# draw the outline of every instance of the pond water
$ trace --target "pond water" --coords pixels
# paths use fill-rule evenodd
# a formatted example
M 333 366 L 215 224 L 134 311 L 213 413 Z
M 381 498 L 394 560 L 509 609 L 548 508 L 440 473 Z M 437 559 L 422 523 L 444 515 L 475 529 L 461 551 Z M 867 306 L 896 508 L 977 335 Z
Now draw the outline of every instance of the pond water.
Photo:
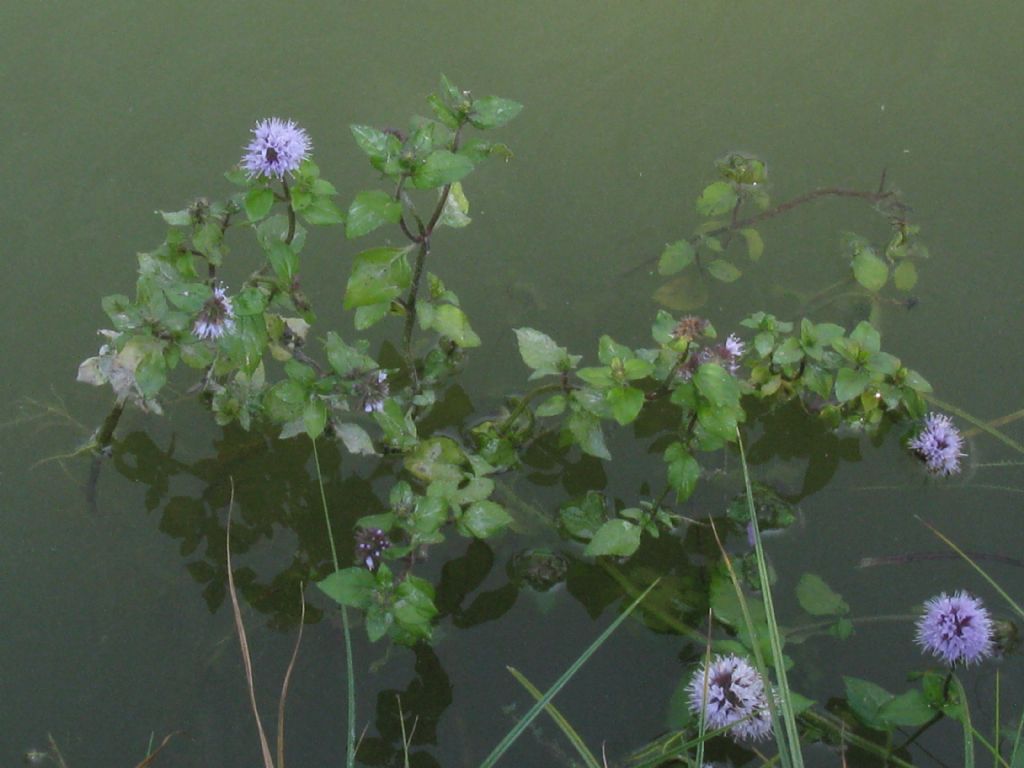
M 11 0 L 0 14 L 4 258 L 10 269 L 5 302 L 1 506 L 0 765 L 13 765 L 53 736 L 70 767 L 138 764 L 151 740 L 181 730 L 155 765 L 256 765 L 259 751 L 224 581 L 223 523 L 233 476 L 239 525 L 236 560 L 262 712 L 271 721 L 298 622 L 298 580 L 330 562 L 309 442 L 220 428 L 181 386 L 163 418 L 127 412 L 93 500 L 87 497 L 88 460 L 52 458 L 72 450 L 106 415 L 110 393 L 74 383 L 76 365 L 97 350 L 103 294 L 133 291 L 136 252 L 156 247 L 165 229 L 154 209 L 176 210 L 198 195 L 229 195 L 222 172 L 237 162 L 255 119 L 290 116 L 310 131 L 320 167 L 346 201 L 376 181 L 346 126 L 402 124 L 445 73 L 460 85 L 517 99 L 526 109 L 497 137 L 514 149 L 511 163 L 492 161 L 471 179 L 472 227 L 438 236 L 431 266 L 454 288 L 483 343 L 434 422 L 449 429 L 528 386 L 511 328 L 529 324 L 593 363 L 602 332 L 630 346 L 647 346 L 660 279 L 651 260 L 698 224 L 692 201 L 715 174 L 713 161 L 732 149 L 754 152 L 769 163 L 772 198 L 781 201 L 822 185 L 874 190 L 883 171 L 913 209 L 932 258 L 923 265 L 912 312 L 888 306 L 882 326 L 884 347 L 929 378 L 939 397 L 986 421 L 1021 409 L 1024 257 L 1020 32 L 1024 6 L 1012 3 L 468 3 L 94 3 Z M 1022 475 L 1019 454 L 983 432 L 969 438 L 964 474 L 941 482 L 928 479 L 900 446 L 900 428 L 875 439 L 832 435 L 793 408 L 749 424 L 753 472 L 799 506 L 798 524 L 768 542 L 782 623 L 805 624 L 792 592 L 802 573 L 818 573 L 850 603 L 852 617 L 904 616 L 860 624 L 849 641 L 819 636 L 793 648 L 792 686 L 821 703 L 842 695 L 844 673 L 904 691 L 907 672 L 925 667 L 907 615 L 940 590 L 970 589 L 1006 619 L 1009 609 L 967 564 L 950 558 L 858 569 L 861 558 L 945 550 L 915 516 L 931 521 L 968 551 L 1015 556 L 1022 548 Z M 354 650 L 363 765 L 401 765 L 398 700 L 412 732 L 412 765 L 476 766 L 531 702 L 506 665 L 545 689 L 620 612 L 626 601 L 609 574 L 568 543 L 544 532 L 473 543 L 457 537 L 416 569 L 440 589 L 436 642 L 413 650 L 368 642 L 357 621 Z M 590 748 L 614 764 L 667 729 L 673 694 L 702 648 L 651 619 L 626 622 L 556 700 Z M 886 221 L 857 200 L 820 200 L 764 224 L 765 254 L 736 284 L 712 284 L 703 312 L 725 333 L 756 308 L 797 320 L 781 285 L 808 293 L 844 275 L 840 232 L 886 238 Z M 308 623 L 289 698 L 287 748 L 290 765 L 342 765 L 345 747 L 344 651 L 337 609 L 307 586 Z M 664 476 L 660 454 L 628 427 L 609 439 L 615 462 L 538 453 L 503 493 L 547 513 L 590 488 L 631 504 Z M 325 443 L 320 455 L 342 554 L 352 552 L 351 521 L 384 506 L 391 474 Z M 352 254 L 365 247 L 328 228 L 310 236 L 303 279 L 324 327 L 355 335 L 340 302 Z M 706 530 L 686 526 L 645 546 L 625 572 L 638 582 L 665 572 L 686 596 L 712 549 Z M 1012 655 L 964 674 L 977 727 L 992 734 L 996 669 L 1001 676 L 1003 723 L 1017 723 L 1024 698 L 1022 659 Z M 568 581 L 544 593 L 521 585 L 507 567 L 524 549 L 541 547 L 564 554 Z M 550 720 L 539 719 L 503 764 L 570 765 L 574 755 Z M 720 513 L 741 487 L 734 453 L 681 511 L 693 519 Z M 946 721 L 925 736 L 914 764 L 959 765 L 960 726 Z M 1024 596 L 1020 566 L 984 562 L 1011 595 Z M 855 326 L 862 307 L 835 307 L 815 318 Z M 838 754 L 811 749 L 807 765 L 839 766 Z M 683 621 L 700 623 L 684 601 L 666 606 Z M 1010 421 L 1004 432 L 1024 442 L 1022 422 Z M 733 761 L 761 764 L 751 753 L 736 750 Z

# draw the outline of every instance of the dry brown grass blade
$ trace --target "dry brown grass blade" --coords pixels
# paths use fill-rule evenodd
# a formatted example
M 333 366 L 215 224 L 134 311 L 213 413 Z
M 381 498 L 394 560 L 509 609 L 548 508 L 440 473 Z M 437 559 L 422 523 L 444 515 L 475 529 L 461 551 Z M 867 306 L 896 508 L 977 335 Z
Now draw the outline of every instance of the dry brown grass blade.
M 167 746 L 173 736 L 184 735 L 184 731 L 175 731 L 166 735 L 159 746 L 142 761 L 135 766 L 135 768 L 149 768 L 160 752 Z
M 231 493 L 228 512 L 226 530 L 226 563 L 228 578 L 228 584 L 237 634 L 238 634 L 251 704 L 258 730 L 263 760 L 265 768 L 274 768 L 274 763 L 258 710 L 255 693 L 253 672 L 250 653 L 233 577 L 230 542 L 231 520 L 234 496 L 234 483 L 231 477 Z
M 305 610 L 304 593 L 303 587 L 300 583 L 300 620 L 298 636 L 283 680 L 281 693 L 278 706 L 278 722 L 276 746 L 277 750 L 277 768 L 284 768 L 285 764 L 284 755 L 285 721 L 285 706 L 292 672 L 296 663 L 303 635 Z

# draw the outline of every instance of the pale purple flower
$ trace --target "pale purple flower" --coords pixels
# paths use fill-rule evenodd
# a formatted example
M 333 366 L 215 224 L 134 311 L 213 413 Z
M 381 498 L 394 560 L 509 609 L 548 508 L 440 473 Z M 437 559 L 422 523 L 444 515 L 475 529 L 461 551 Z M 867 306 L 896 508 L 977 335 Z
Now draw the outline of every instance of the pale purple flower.
M 391 547 L 391 542 L 387 535 L 380 528 L 359 528 L 355 534 L 356 549 L 355 549 L 356 557 L 360 564 L 372 573 L 376 573 L 380 566 L 384 551 Z
M 731 735 L 739 739 L 758 740 L 767 736 L 772 730 L 764 682 L 759 673 L 744 659 L 735 655 L 717 656 L 707 666 L 703 665 L 697 669 L 689 685 L 691 710 L 698 714 L 703 713 L 706 730 L 715 730 L 729 726 Z
M 960 472 L 960 458 L 966 455 L 962 450 L 963 438 L 948 416 L 937 413 L 930 413 L 925 417 L 923 427 L 919 433 L 908 442 L 908 447 L 925 463 L 928 470 L 934 474 L 942 476 L 948 476 Z
M 961 660 L 967 664 L 979 661 L 993 652 L 993 625 L 988 612 L 982 605 L 980 600 L 963 591 L 959 591 L 950 596 L 944 593 L 930 599 L 924 605 L 925 611 L 917 623 L 917 641 L 923 649 L 951 664 Z
M 262 176 L 270 178 L 283 179 L 285 173 L 294 173 L 311 150 L 311 141 L 307 133 L 292 120 L 286 121 L 273 117 L 258 122 L 252 131 L 254 138 L 246 148 L 241 164 L 250 178 Z
M 223 286 L 215 286 L 211 297 L 205 302 L 198 315 L 193 326 L 193 334 L 200 339 L 218 339 L 234 329 L 234 312 L 231 300 L 226 294 Z
M 386 371 L 378 369 L 367 374 L 359 383 L 357 388 L 362 397 L 361 406 L 365 413 L 382 412 L 385 400 L 389 394 L 389 387 Z

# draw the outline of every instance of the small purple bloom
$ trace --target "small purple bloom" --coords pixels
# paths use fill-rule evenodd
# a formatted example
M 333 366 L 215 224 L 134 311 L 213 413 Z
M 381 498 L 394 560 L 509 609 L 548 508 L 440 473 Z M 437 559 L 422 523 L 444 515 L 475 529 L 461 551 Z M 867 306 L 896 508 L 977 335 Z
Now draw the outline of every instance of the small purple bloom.
M 250 178 L 262 176 L 270 178 L 283 179 L 285 173 L 294 173 L 311 150 L 312 146 L 308 134 L 293 121 L 286 121 L 273 117 L 258 122 L 252 131 L 254 138 L 246 148 L 241 164 Z
M 380 528 L 359 528 L 354 535 L 356 544 L 355 555 L 360 564 L 372 573 L 376 573 L 380 566 L 384 551 L 391 547 L 391 542 L 387 535 Z
M 963 438 L 948 416 L 937 413 L 930 413 L 925 417 L 923 427 L 919 433 L 908 442 L 908 447 L 925 463 L 928 470 L 934 474 L 942 476 L 948 476 L 960 472 L 960 458 L 966 455 L 962 450 Z
M 923 649 L 951 664 L 961 660 L 967 664 L 979 661 L 993 652 L 993 626 L 988 612 L 982 605 L 980 600 L 963 591 L 959 591 L 950 596 L 944 593 L 930 599 L 924 605 L 925 611 L 917 623 L 917 641 Z
M 730 726 L 730 733 L 737 739 L 759 740 L 771 733 L 771 723 L 764 683 L 759 673 L 744 659 L 735 655 L 722 656 L 718 655 L 710 664 L 697 669 L 689 685 L 691 711 L 702 714 L 708 731 Z
M 369 373 L 358 383 L 357 388 L 362 397 L 361 406 L 364 412 L 369 413 L 382 411 L 385 399 L 389 396 L 389 387 L 386 371 L 378 369 Z
M 213 294 L 204 304 L 196 318 L 193 328 L 193 334 L 200 339 L 218 339 L 234 329 L 234 310 L 230 299 L 221 285 L 213 288 Z

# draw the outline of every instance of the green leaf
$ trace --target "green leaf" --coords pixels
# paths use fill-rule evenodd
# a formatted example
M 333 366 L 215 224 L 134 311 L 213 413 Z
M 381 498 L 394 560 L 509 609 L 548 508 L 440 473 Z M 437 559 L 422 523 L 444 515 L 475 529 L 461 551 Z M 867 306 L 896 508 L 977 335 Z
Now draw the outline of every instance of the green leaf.
M 837 400 L 842 404 L 862 394 L 870 382 L 870 376 L 866 371 L 860 370 L 855 371 L 849 368 L 841 368 L 836 376 L 835 391 Z
M 684 501 L 693 493 L 700 476 L 700 466 L 696 460 L 680 442 L 674 442 L 666 450 L 663 457 L 668 466 L 667 470 L 669 485 L 676 491 L 678 503 Z
M 524 106 L 520 103 L 507 99 L 491 96 L 477 99 L 473 102 L 473 109 L 469 116 L 469 122 L 475 127 L 481 129 L 489 129 L 503 126 L 517 116 Z
M 280 240 L 271 240 L 267 245 L 266 253 L 271 266 L 279 280 L 289 284 L 298 270 L 299 260 L 297 255 L 291 246 Z
M 338 435 L 349 452 L 356 455 L 376 455 L 377 451 L 370 436 L 361 426 L 351 423 L 335 424 L 335 430 Z
M 856 280 L 867 290 L 873 292 L 879 291 L 888 281 L 889 271 L 887 264 L 871 250 L 867 248 L 859 249 L 850 263 Z
M 423 189 L 440 187 L 460 180 L 473 170 L 473 163 L 469 158 L 441 148 L 430 153 L 422 164 L 417 167 L 413 173 L 411 179 L 412 186 Z
M 461 309 L 451 304 L 443 304 L 435 308 L 430 326 L 440 334 L 450 339 L 461 348 L 468 348 L 480 346 L 481 340 L 470 326 L 468 319 Z
M 937 712 L 930 707 L 921 690 L 917 689 L 912 689 L 891 699 L 883 704 L 878 711 L 879 718 L 890 725 L 897 727 L 915 727 L 923 725 L 931 720 Z
M 868 681 L 856 678 L 844 676 L 843 679 L 845 684 L 847 701 L 851 709 L 861 722 L 865 725 L 876 730 L 884 731 L 889 729 L 888 723 L 880 716 L 880 711 L 884 705 L 894 699 L 893 695 L 877 685 Z
M 303 420 L 307 434 L 314 440 L 322 434 L 326 425 L 328 415 L 326 406 L 323 401 L 318 398 L 313 398 L 307 403 L 303 412 Z
M 346 288 L 344 300 L 344 309 L 350 309 L 388 302 L 399 295 L 411 283 L 411 271 L 405 258 L 408 248 L 392 248 L 382 247 L 365 251 L 357 255 Z
M 566 426 L 573 439 L 585 453 L 603 459 L 610 460 L 611 456 L 605 444 L 600 422 L 596 416 L 586 411 L 574 409 L 566 421 Z
M 536 408 L 535 415 L 539 418 L 551 417 L 563 413 L 567 405 L 567 398 L 562 394 L 557 394 L 547 399 Z
M 457 529 L 464 535 L 470 535 L 479 539 L 486 539 L 505 529 L 512 523 L 512 519 L 501 505 L 489 500 L 483 500 L 471 504 L 457 519 Z
M 387 223 L 396 223 L 400 220 L 402 213 L 402 205 L 382 190 L 372 190 L 358 193 L 349 206 L 346 224 L 346 237 L 350 239 L 357 238 L 370 232 Z
M 613 416 L 619 424 L 624 426 L 635 420 L 643 406 L 644 400 L 644 392 L 636 388 L 616 386 L 609 390 L 606 396 L 606 400 L 611 409 Z
M 730 262 L 723 259 L 716 259 L 707 264 L 707 268 L 710 274 L 716 279 L 723 282 L 735 282 L 743 273 Z
M 268 214 L 274 203 L 274 194 L 273 190 L 267 187 L 257 187 L 250 190 L 246 195 L 244 201 L 244 206 L 247 216 L 251 222 L 256 222 L 262 219 Z
M 918 276 L 915 264 L 912 261 L 901 261 L 894 271 L 894 284 L 897 289 L 904 292 L 912 290 L 918 281 Z
M 324 346 L 328 360 L 333 370 L 343 377 L 350 374 L 377 369 L 377 363 L 373 358 L 367 355 L 359 348 L 349 345 L 335 332 L 330 331 Z
M 808 613 L 815 616 L 839 616 L 849 612 L 849 605 L 818 576 L 812 573 L 806 573 L 801 576 L 796 589 L 797 598 L 802 608 Z
M 745 238 L 749 258 L 753 261 L 758 261 L 762 255 L 764 250 L 764 243 L 762 238 L 757 230 L 750 228 L 742 228 L 739 233 Z
M 405 468 L 417 478 L 429 482 L 440 480 L 449 480 L 460 481 L 463 476 L 463 468 L 466 463 L 466 455 L 455 441 L 445 436 L 438 436 L 421 441 L 414 450 L 407 454 L 404 460 Z
M 780 345 L 775 350 L 772 356 L 772 361 L 778 365 L 791 365 L 800 362 L 804 356 L 804 351 L 797 339 L 793 337 L 789 337 Z
M 455 182 L 451 186 L 443 208 L 439 223 L 452 228 L 462 228 L 470 224 L 472 220 L 468 215 L 469 209 L 469 202 L 465 195 L 460 182 Z
M 639 548 L 641 532 L 639 527 L 625 520 L 615 519 L 606 522 L 599 528 L 585 549 L 584 554 L 590 556 L 606 555 L 611 556 L 630 556 Z
M 167 381 L 167 368 L 162 349 L 154 348 L 143 355 L 135 370 L 135 381 L 144 397 L 154 397 Z
M 357 308 L 355 314 L 354 323 L 356 330 L 364 330 L 371 327 L 388 315 L 391 305 L 389 301 L 381 303 Z
M 549 336 L 531 328 L 517 328 L 515 332 L 520 354 L 525 364 L 535 372 L 529 378 L 533 379 L 546 375 L 559 374 L 573 368 L 579 360 L 579 356 L 569 355 L 566 348 L 558 346 Z
M 699 214 L 705 216 L 718 216 L 732 211 L 738 201 L 738 197 L 732 185 L 724 181 L 717 181 L 707 186 L 701 193 L 696 203 L 696 208 Z
M 370 126 L 360 125 L 351 125 L 350 129 L 359 147 L 372 158 L 384 159 L 389 152 L 391 142 L 397 143 L 396 137 Z
M 192 218 L 188 209 L 184 209 L 175 212 L 157 211 L 166 223 L 172 226 L 187 226 L 191 224 Z
M 363 568 L 351 567 L 346 569 L 335 571 L 322 580 L 317 582 L 317 586 L 328 596 L 339 604 L 360 609 L 365 609 L 370 605 L 376 585 L 375 576 Z
M 695 260 L 695 250 L 688 240 L 684 239 L 667 245 L 661 255 L 658 266 L 658 272 L 662 275 L 670 275 L 680 271 L 690 265 Z
M 326 196 L 314 197 L 309 204 L 301 211 L 302 219 L 313 225 L 329 225 L 342 224 L 346 221 L 344 215 L 333 200 Z
M 720 407 L 734 406 L 738 403 L 740 394 L 739 385 L 734 377 L 717 364 L 711 363 L 706 363 L 699 366 L 693 377 L 693 381 L 700 393 L 714 405 Z

